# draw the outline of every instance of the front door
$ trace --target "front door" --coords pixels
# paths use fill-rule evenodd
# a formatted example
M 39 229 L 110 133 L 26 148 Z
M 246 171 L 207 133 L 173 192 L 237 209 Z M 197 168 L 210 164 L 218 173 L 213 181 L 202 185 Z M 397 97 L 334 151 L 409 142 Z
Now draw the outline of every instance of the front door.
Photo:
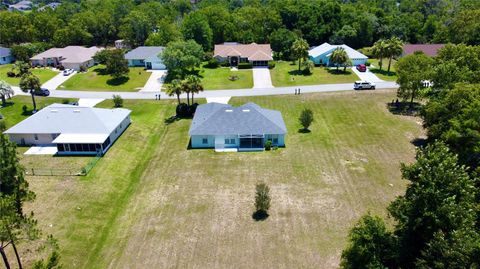
M 147 69 L 152 69 L 152 63 L 150 62 L 146 62 Z
M 231 66 L 238 66 L 238 57 L 232 57 L 231 56 L 230 61 Z

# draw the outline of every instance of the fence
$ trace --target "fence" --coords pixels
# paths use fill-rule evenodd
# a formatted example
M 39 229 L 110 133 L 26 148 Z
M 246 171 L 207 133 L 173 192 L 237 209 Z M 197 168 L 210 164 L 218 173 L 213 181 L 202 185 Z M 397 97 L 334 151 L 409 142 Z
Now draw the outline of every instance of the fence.
M 25 171 L 26 175 L 35 176 L 86 176 L 95 166 L 102 156 L 99 154 L 92 158 L 84 167 L 80 168 L 73 168 L 69 169 L 65 168 L 26 168 Z

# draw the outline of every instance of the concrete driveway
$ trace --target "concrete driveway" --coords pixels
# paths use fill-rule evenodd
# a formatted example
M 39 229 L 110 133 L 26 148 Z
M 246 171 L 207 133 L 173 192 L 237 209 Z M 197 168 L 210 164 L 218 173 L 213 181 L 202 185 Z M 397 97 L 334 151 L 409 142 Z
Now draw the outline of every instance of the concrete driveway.
M 377 83 L 378 82 L 385 82 L 379 78 L 367 68 L 366 72 L 361 72 L 356 69 L 356 67 L 352 67 L 351 69 L 360 79 L 365 81 Z
M 148 80 L 141 91 L 139 92 L 155 92 L 159 93 L 160 92 L 163 85 L 164 80 L 167 74 L 167 70 L 150 70 L 147 72 L 151 72 L 151 74 Z
M 64 72 L 61 72 L 51 79 L 43 84 L 41 87 L 44 88 L 46 88 L 51 91 L 54 90 L 56 90 L 59 86 L 72 77 L 78 72 L 74 71 L 73 73 L 68 76 L 64 76 L 63 73 Z
M 273 88 L 273 86 L 271 80 L 270 72 L 268 68 L 269 67 L 256 67 L 252 69 L 253 74 L 254 86 L 253 88 L 257 89 L 261 88 L 265 89 L 266 88 Z

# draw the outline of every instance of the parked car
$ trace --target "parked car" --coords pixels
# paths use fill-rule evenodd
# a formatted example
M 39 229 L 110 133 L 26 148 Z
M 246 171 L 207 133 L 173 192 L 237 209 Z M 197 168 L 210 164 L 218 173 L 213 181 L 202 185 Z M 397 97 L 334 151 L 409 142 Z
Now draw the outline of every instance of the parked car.
M 34 91 L 34 95 L 39 96 L 48 96 L 50 95 L 50 91 L 48 89 L 44 88 L 40 88 L 40 89 Z
M 356 81 L 354 84 L 354 90 L 361 90 L 368 89 L 372 89 L 374 90 L 376 86 L 375 84 L 367 81 Z
M 63 75 L 66 76 L 68 76 L 74 72 L 74 70 L 72 69 L 66 69 L 63 71 Z
M 367 68 L 365 64 L 360 64 L 356 66 L 357 70 L 361 72 L 366 72 Z

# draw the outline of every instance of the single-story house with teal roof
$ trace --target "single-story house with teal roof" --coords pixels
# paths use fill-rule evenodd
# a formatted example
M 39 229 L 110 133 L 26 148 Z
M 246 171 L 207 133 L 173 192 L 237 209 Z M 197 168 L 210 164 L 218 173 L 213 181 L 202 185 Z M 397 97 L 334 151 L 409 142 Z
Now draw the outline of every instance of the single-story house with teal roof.
M 322 64 L 328 66 L 333 66 L 330 62 L 330 57 L 334 50 L 340 47 L 344 49 L 352 62 L 352 65 L 355 66 L 362 64 L 366 64 L 368 57 L 365 55 L 357 51 L 346 45 L 333 45 L 326 43 L 324 43 L 319 46 L 310 49 L 308 53 L 309 53 L 309 58 L 316 64 Z

